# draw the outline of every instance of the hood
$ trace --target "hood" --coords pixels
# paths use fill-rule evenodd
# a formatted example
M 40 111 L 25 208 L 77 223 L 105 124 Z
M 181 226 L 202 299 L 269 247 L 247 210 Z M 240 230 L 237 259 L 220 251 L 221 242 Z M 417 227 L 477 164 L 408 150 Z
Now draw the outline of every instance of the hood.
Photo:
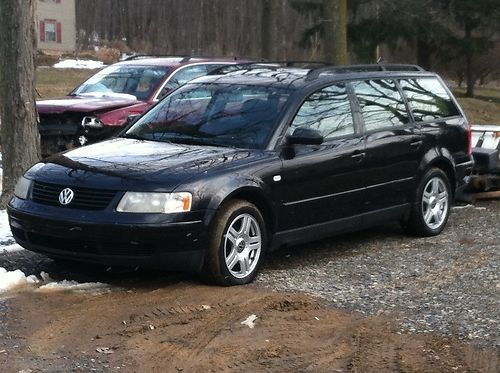
M 117 138 L 96 144 L 79 148 L 71 151 L 53 156 L 45 160 L 45 165 L 37 169 L 34 176 L 28 172 L 28 176 L 44 182 L 98 188 L 120 190 L 153 191 L 172 191 L 178 186 L 185 183 L 198 176 L 221 171 L 230 173 L 232 168 L 242 164 L 246 164 L 266 157 L 262 151 L 219 147 L 174 144 L 121 138 Z
M 71 112 L 91 112 L 114 109 L 128 106 L 140 103 L 133 95 L 111 96 L 102 95 L 98 97 L 94 96 L 69 96 L 62 98 L 37 101 L 37 110 L 39 114 L 58 114 L 70 111 Z

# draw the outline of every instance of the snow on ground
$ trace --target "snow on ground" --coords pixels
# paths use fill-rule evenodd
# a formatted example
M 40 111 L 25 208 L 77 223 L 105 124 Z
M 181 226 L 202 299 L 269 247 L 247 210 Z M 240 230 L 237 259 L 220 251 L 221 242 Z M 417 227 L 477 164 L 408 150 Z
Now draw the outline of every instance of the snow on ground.
M 40 282 L 36 276 L 27 276 L 20 270 L 8 271 L 0 266 L 0 294 L 9 290 L 16 289 Z
M 63 60 L 52 66 L 55 68 L 62 68 L 83 69 L 100 69 L 104 67 L 105 65 L 100 61 L 86 60 L 70 59 L 66 59 L 68 60 Z
M 15 251 L 15 247 L 10 247 L 19 245 L 13 245 L 15 242 L 12 235 L 8 221 L 8 218 L 6 210 L 0 210 L 0 253 L 3 251 Z
M 13 271 L 8 271 L 0 266 L 0 300 L 2 295 L 6 295 L 15 291 L 36 291 L 40 292 L 69 291 L 90 291 L 96 293 L 109 290 L 110 285 L 104 283 L 94 282 L 79 283 L 72 280 L 55 281 L 51 279 L 50 275 L 42 271 L 39 276 L 31 275 L 27 276 L 25 273 L 18 269 Z
M 93 291 L 97 291 L 103 289 L 109 289 L 109 285 L 104 283 L 94 282 L 79 283 L 75 281 L 71 280 L 63 280 L 59 282 L 50 282 L 46 284 L 39 287 L 37 291 L 44 292 L 57 291 L 61 290 L 82 291 L 86 291 L 90 290 Z

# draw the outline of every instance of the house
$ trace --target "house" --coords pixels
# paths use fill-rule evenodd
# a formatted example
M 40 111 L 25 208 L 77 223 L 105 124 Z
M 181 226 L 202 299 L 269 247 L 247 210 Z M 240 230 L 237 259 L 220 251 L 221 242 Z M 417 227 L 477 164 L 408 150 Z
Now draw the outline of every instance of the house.
M 52 54 L 60 54 L 64 52 L 73 52 L 76 48 L 76 25 L 75 0 L 38 0 L 35 14 L 37 45 L 39 50 Z

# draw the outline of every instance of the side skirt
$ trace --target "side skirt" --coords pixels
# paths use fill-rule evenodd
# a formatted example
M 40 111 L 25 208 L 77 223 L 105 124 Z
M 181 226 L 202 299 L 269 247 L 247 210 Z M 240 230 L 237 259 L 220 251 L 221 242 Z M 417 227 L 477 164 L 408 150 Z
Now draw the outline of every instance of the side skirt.
M 359 230 L 373 226 L 380 225 L 380 223 L 393 220 L 399 220 L 408 214 L 412 205 L 408 203 L 391 207 L 331 221 L 294 229 L 278 232 L 274 235 L 270 249 L 272 252 L 284 245 L 295 245 L 318 240 L 338 234 Z

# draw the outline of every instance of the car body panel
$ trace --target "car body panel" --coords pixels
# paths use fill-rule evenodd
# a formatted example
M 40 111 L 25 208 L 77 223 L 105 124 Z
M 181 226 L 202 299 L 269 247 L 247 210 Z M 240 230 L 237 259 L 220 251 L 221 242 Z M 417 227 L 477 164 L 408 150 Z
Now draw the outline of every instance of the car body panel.
M 45 100 L 37 102 L 37 110 L 39 114 L 59 114 L 67 112 L 91 112 L 114 109 L 137 104 L 139 102 L 134 98 L 104 97 L 76 96 L 74 97 L 66 97 L 58 99 Z

